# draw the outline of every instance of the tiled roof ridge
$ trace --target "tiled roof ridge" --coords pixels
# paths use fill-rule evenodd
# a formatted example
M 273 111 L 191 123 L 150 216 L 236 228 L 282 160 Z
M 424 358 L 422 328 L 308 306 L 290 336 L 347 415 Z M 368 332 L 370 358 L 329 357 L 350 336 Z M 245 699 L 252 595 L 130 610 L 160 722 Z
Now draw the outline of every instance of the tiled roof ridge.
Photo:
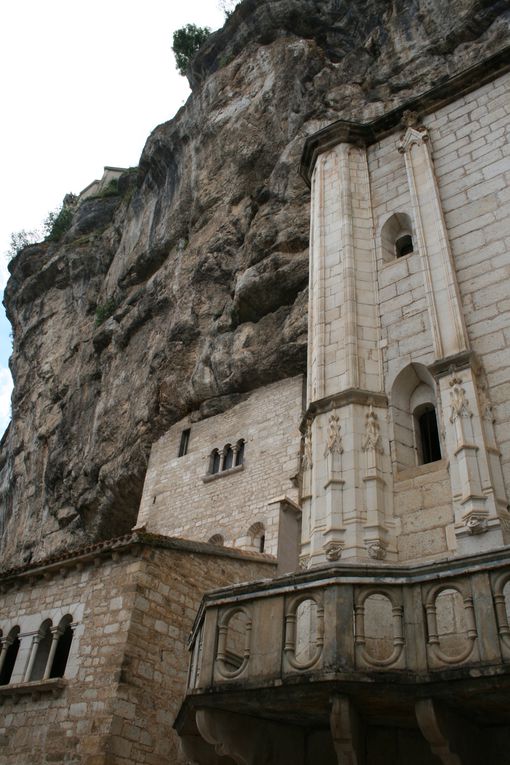
M 38 570 L 84 558 L 94 557 L 99 554 L 132 547 L 142 544 L 190 551 L 221 556 L 249 558 L 259 562 L 276 563 L 275 557 L 269 554 L 243 550 L 231 547 L 222 547 L 205 542 L 177 537 L 171 537 L 146 531 L 144 527 L 140 527 L 120 536 L 85 545 L 51 556 L 19 566 L 7 569 L 0 569 L 0 580 L 9 579 Z

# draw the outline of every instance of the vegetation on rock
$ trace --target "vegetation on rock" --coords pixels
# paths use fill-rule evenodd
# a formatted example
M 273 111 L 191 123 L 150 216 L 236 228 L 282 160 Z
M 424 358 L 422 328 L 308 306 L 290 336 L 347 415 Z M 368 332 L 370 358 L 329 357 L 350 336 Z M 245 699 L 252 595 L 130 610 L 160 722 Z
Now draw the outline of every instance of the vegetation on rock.
M 172 49 L 174 53 L 177 67 L 180 74 L 185 76 L 189 63 L 202 44 L 210 34 L 211 30 L 207 27 L 199 27 L 193 24 L 188 24 L 174 32 Z
M 95 320 L 96 326 L 99 326 L 112 316 L 115 311 L 117 307 L 117 301 L 113 298 L 109 298 L 105 303 L 97 305 L 95 313 Z

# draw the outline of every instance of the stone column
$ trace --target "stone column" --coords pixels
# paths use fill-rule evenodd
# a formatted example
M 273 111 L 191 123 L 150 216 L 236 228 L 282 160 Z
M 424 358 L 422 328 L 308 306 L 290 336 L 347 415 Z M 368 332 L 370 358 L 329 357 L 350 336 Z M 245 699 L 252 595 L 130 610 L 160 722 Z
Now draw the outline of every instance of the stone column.
M 45 670 L 43 675 L 43 679 L 49 679 L 55 655 L 59 640 L 63 633 L 63 629 L 58 626 L 51 628 L 52 640 L 46 664 Z
M 386 423 L 387 400 L 383 393 L 378 306 L 370 185 L 366 150 L 358 134 L 350 135 L 351 126 L 346 126 L 345 140 L 317 158 L 312 179 L 308 379 L 306 431 L 302 471 L 303 533 L 302 555 L 308 565 L 341 559 L 367 559 L 370 549 L 379 551 L 376 557 L 395 556 L 395 546 L 386 524 L 386 477 L 391 474 Z M 371 453 L 368 463 L 363 449 L 368 411 L 380 430 L 376 457 Z
M 29 682 L 31 676 L 37 653 L 37 648 L 42 637 L 39 633 L 33 636 L 32 644 L 30 650 L 29 661 L 23 678 L 23 682 Z
M 10 644 L 8 641 L 8 638 L 5 638 L 0 641 L 1 642 L 0 661 L 0 674 L 2 671 L 8 649 Z

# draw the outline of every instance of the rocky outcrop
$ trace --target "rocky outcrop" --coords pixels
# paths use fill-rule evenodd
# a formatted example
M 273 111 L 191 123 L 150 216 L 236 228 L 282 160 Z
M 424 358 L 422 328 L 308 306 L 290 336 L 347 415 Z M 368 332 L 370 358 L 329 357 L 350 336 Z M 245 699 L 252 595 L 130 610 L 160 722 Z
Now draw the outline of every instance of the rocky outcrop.
M 501 48 L 508 40 L 508 3 L 493 1 L 387 0 L 244 0 L 224 27 L 208 39 L 190 68 L 193 95 L 173 120 L 156 128 L 147 141 L 137 172 L 121 176 L 118 194 L 84 200 L 75 214 L 72 227 L 60 242 L 29 246 L 13 260 L 5 299 L 14 334 L 12 368 L 15 381 L 12 423 L 1 444 L 1 479 L 4 564 L 26 563 L 71 546 L 125 533 L 134 524 L 151 442 L 191 409 L 205 416 L 223 410 L 252 388 L 305 370 L 309 192 L 298 172 L 304 138 L 337 118 L 369 120 Z

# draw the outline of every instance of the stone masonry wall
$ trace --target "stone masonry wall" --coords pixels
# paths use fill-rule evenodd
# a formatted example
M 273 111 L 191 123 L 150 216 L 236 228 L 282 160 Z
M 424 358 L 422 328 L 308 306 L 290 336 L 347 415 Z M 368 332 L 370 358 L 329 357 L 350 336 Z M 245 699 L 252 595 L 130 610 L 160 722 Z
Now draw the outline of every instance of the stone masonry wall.
M 26 578 L 4 595 L 0 617 L 0 627 L 5 635 L 15 624 L 37 628 L 45 618 L 71 613 L 77 623 L 65 676 L 68 685 L 54 697 L 50 694 L 8 696 L 8 685 L 0 691 L 0 699 L 3 703 L 0 727 L 0 764 L 7 765 L 70 763 L 74 765 L 128 765 L 181 763 L 177 739 L 172 730 L 173 719 L 184 694 L 188 663 L 186 643 L 203 591 L 204 581 L 211 587 L 271 576 L 275 566 L 261 558 L 240 553 L 235 558 L 214 549 L 208 554 L 181 543 L 182 549 L 158 549 L 143 545 L 136 554 L 126 552 L 117 560 L 102 558 L 95 566 L 92 561 L 82 569 L 72 568 L 64 579 L 60 574 L 34 581 Z M 11 683 L 21 680 L 31 637 L 24 637 Z
M 497 441 L 501 451 L 507 494 L 510 490 L 510 302 L 508 295 L 510 232 L 510 146 L 506 133 L 510 112 L 510 75 L 505 75 L 424 118 L 423 123 L 429 131 L 434 165 L 454 261 L 470 343 L 481 362 L 487 378 L 487 387 L 493 408 Z M 382 259 L 381 228 L 392 213 L 405 213 L 413 218 L 404 158 L 397 150 L 400 135 L 393 133 L 368 151 L 376 247 L 385 388 L 389 396 L 396 375 L 411 361 L 432 364 L 434 357 L 420 255 L 416 252 L 388 263 Z M 399 546 L 399 559 L 408 560 L 423 555 L 426 537 L 427 554 L 440 555 L 451 549 L 452 512 L 447 509 L 452 500 L 444 470 L 432 471 L 425 466 L 395 485 L 395 506 L 407 508 L 401 515 L 403 537 Z M 417 497 L 434 491 L 435 501 L 421 506 L 418 526 L 414 509 Z
M 277 505 L 267 508 L 269 501 L 285 495 L 297 501 L 297 490 L 291 480 L 298 470 L 300 436 L 298 428 L 302 411 L 302 377 L 295 377 L 258 389 L 249 398 L 223 413 L 195 423 L 188 417 L 175 425 L 152 447 L 138 519 L 138 526 L 146 525 L 147 531 L 206 541 L 216 534 L 222 534 L 227 545 L 234 545 L 238 539 L 245 538 L 252 524 L 262 523 L 265 529 L 267 553 L 276 554 L 278 527 Z M 234 444 L 241 438 L 245 440 L 244 465 L 242 471 L 221 475 L 207 483 L 202 480 L 208 473 L 211 450 L 221 449 L 228 443 Z M 182 430 L 191 428 L 188 454 L 177 458 Z

